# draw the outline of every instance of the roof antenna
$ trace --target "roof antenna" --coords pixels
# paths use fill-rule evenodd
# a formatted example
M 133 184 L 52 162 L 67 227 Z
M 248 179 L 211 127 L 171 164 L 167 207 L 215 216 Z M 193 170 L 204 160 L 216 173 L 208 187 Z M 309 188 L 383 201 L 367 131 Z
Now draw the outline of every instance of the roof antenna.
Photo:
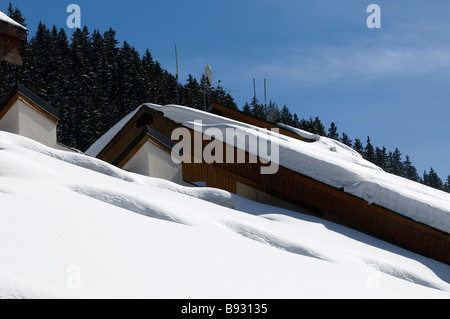
M 255 80 L 253 77 L 253 81 L 254 93 L 254 101 L 256 104 L 256 89 Z
M 207 110 L 206 101 L 206 92 L 210 87 L 212 84 L 212 71 L 210 65 L 207 64 L 204 69 L 204 77 L 207 83 L 205 88 L 203 88 L 204 102 L 204 108 L 205 112 Z
M 177 101 L 177 105 L 179 105 L 179 95 L 178 82 L 179 78 L 178 71 L 178 65 L 177 50 L 177 46 L 175 43 L 175 51 L 176 67 L 176 93 Z
M 265 104 L 265 108 L 267 108 L 267 104 L 266 91 L 266 79 L 264 79 L 264 94 Z

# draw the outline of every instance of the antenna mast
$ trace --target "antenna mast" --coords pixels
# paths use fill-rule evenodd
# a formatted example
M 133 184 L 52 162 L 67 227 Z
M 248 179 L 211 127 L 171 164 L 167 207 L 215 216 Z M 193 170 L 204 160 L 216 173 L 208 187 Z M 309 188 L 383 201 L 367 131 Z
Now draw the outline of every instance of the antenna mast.
M 256 102 L 256 89 L 255 80 L 253 77 L 253 81 L 254 93 L 254 102 Z
M 177 104 L 179 104 L 179 99 L 178 82 L 179 78 L 178 73 L 178 65 L 177 50 L 177 46 L 175 43 L 175 50 L 176 66 L 176 90 L 177 100 Z
M 264 92 L 265 104 L 265 108 L 267 108 L 267 104 L 266 91 L 266 79 L 264 79 Z

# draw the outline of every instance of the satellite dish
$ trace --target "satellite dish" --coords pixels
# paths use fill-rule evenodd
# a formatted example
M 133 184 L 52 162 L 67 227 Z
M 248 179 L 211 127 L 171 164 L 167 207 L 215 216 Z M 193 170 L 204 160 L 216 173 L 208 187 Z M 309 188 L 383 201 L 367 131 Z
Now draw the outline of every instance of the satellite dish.
M 212 83 L 212 71 L 210 65 L 207 64 L 205 67 L 204 71 L 204 75 L 207 80 L 208 80 L 210 86 Z

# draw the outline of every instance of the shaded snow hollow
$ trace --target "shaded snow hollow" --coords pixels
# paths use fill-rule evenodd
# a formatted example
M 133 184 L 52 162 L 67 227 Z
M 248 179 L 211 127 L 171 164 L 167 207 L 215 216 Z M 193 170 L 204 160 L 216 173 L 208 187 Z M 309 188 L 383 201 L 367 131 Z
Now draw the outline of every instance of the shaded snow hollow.
M 313 217 L 257 203 L 218 189 L 180 186 L 167 181 L 130 173 L 86 155 L 55 150 L 23 137 L 0 131 L 0 298 L 450 298 L 450 266 L 413 253 L 345 227 Z
M 307 143 L 276 132 L 267 131 L 264 133 L 262 129 L 251 125 L 199 110 L 177 105 L 169 105 L 143 104 L 120 121 L 85 152 L 89 155 L 96 156 L 132 117 L 142 107 L 148 107 L 163 112 L 164 116 L 187 127 L 207 133 L 207 129 L 213 127 L 218 129 L 222 132 L 222 136 L 215 136 L 217 140 L 226 141 L 226 129 L 233 129 L 237 132 L 251 136 L 256 136 L 260 139 L 279 145 L 279 159 L 274 159 L 277 164 L 334 187 L 341 188 L 346 192 L 365 200 L 370 204 L 376 204 L 450 234 L 450 194 L 409 180 L 386 172 L 377 166 L 362 158 L 360 154 L 341 142 L 281 124 L 280 126 L 301 136 L 314 140 L 314 143 Z M 240 148 L 251 152 L 248 145 Z

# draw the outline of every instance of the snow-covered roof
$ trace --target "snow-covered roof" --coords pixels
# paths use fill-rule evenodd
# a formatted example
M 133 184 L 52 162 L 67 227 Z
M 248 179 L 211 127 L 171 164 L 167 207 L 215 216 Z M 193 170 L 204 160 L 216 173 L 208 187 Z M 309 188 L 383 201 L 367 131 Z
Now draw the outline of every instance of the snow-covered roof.
M 365 200 L 370 204 L 375 204 L 386 208 L 425 224 L 450 234 L 450 194 L 388 173 L 366 160 L 357 152 L 340 142 L 326 137 L 318 136 L 292 127 L 282 126 L 302 136 L 306 135 L 313 138 L 316 142 L 308 143 L 274 132 L 261 135 L 261 128 L 196 109 L 177 105 L 169 105 L 143 104 L 128 115 L 90 147 L 86 153 L 94 157 L 102 150 L 141 107 L 148 107 L 163 113 L 165 117 L 192 129 L 199 130 L 205 133 L 207 128 L 212 127 L 220 129 L 223 133 L 223 142 L 226 142 L 226 128 L 238 129 L 245 134 L 253 134 L 279 145 L 279 158 L 277 164 L 326 184 L 343 190 L 347 193 Z M 193 121 L 201 121 L 202 125 L 197 124 Z M 245 151 L 252 151 L 246 147 Z
M 18 23 L 5 14 L 1 11 L 0 12 L 0 21 L 6 23 L 7 23 L 14 26 L 22 29 L 27 30 L 24 26 Z

